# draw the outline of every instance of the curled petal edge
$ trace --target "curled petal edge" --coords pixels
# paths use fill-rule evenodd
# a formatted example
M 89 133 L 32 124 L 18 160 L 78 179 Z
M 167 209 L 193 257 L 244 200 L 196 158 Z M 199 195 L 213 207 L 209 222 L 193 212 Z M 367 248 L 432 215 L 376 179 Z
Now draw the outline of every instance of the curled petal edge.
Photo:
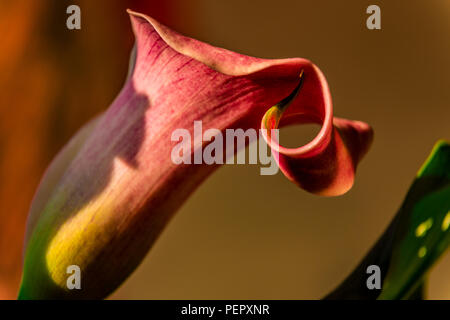
M 318 68 L 313 65 L 313 69 L 316 73 L 316 87 L 320 93 L 312 96 L 320 97 L 315 105 L 310 108 L 302 108 L 295 105 L 296 99 L 300 99 L 302 83 L 308 75 L 303 72 L 300 73 L 300 83 L 291 95 L 293 100 L 285 100 L 269 109 L 265 114 L 261 122 L 261 128 L 266 134 L 262 135 L 270 147 L 281 170 L 288 179 L 307 191 L 324 196 L 336 196 L 344 194 L 353 186 L 357 165 L 370 148 L 373 140 L 373 129 L 367 124 L 363 122 L 333 117 L 332 100 L 326 79 Z M 270 134 L 271 130 L 295 124 L 303 124 L 305 123 L 315 123 L 320 125 L 321 129 L 315 138 L 305 145 L 297 148 L 289 148 L 283 147 L 278 139 Z

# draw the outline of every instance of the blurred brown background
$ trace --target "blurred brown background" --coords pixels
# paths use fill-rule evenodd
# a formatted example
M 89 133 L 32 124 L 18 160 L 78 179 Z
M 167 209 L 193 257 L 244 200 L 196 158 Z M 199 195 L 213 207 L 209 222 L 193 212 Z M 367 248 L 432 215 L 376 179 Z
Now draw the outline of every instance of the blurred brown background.
M 344 3 L 331 0 L 302 1 L 298 0 L 220 1 L 201 0 L 103 1 L 7 0 L 0 3 L 0 71 L 0 298 L 14 298 L 20 275 L 21 249 L 26 214 L 34 191 L 45 168 L 58 150 L 85 121 L 110 104 L 123 83 L 133 40 L 125 7 L 144 11 L 179 31 L 195 38 L 242 53 L 266 58 L 303 57 L 314 61 L 327 76 L 332 93 L 336 115 L 368 122 L 376 129 L 373 147 L 360 166 L 355 186 L 348 194 L 337 198 L 322 198 L 308 194 L 293 185 L 280 173 L 275 176 L 260 176 L 258 165 L 224 166 L 203 184 L 177 214 L 140 267 L 111 298 L 172 299 L 287 299 L 320 298 L 333 288 L 349 273 L 379 236 L 395 214 L 415 174 L 438 138 L 450 139 L 450 2 L 441 0 L 377 1 L 349 0 Z M 430 274 L 429 298 L 450 299 L 450 254 L 447 253 Z M 82 30 L 67 31 L 65 9 L 70 4 L 79 4 L 82 12 Z M 366 30 L 366 10 L 371 3 L 381 6 L 382 30 Z M 294 146 L 306 142 L 312 132 L 310 127 L 281 133 L 286 145 Z

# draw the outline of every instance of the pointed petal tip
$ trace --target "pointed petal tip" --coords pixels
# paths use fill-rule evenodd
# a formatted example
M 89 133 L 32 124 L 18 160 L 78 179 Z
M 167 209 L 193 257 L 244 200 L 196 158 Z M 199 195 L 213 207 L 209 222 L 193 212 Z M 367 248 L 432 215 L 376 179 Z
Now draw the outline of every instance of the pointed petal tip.
M 350 120 L 339 118 L 334 118 L 333 122 L 335 126 L 339 131 L 340 135 L 341 134 L 345 144 L 351 155 L 355 168 L 360 161 L 370 148 L 372 144 L 374 136 L 374 132 L 372 127 L 366 123 L 361 121 Z

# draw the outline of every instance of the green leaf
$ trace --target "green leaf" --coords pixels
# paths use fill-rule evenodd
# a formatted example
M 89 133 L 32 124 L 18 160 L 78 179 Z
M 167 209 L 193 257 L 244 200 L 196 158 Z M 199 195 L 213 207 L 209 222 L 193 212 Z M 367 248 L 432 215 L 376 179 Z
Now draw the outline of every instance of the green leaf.
M 422 278 L 430 268 L 448 247 L 450 242 L 450 146 L 442 140 L 436 144 L 430 156 L 420 170 L 400 211 L 403 211 L 404 218 L 396 236 L 391 259 L 391 264 L 383 285 L 383 289 L 378 299 L 400 299 L 408 297 L 411 292 L 419 286 Z
M 430 155 L 418 173 L 400 209 L 387 229 L 382 236 L 350 276 L 336 289 L 324 299 L 417 299 L 422 297 L 424 278 L 427 272 L 448 247 L 450 242 L 450 144 L 444 141 L 438 141 L 434 147 Z M 365 272 L 367 267 L 373 264 L 378 265 L 382 272 L 383 285 L 381 290 L 369 290 L 366 285 L 366 280 L 369 275 Z

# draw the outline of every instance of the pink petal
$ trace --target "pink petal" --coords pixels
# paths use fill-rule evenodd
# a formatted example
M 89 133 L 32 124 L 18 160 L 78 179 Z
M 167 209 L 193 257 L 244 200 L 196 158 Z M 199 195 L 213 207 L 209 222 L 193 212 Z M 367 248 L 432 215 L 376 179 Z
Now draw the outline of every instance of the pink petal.
M 139 264 L 174 213 L 202 181 L 219 166 L 215 165 L 174 164 L 171 159 L 171 149 L 178 143 L 170 141 L 174 129 L 185 128 L 193 135 L 193 122 L 202 120 L 203 129 L 258 129 L 268 109 L 290 95 L 299 83 L 299 76 L 303 69 L 305 78 L 300 94 L 293 100 L 280 122 L 317 121 L 323 125 L 320 134 L 310 143 L 297 149 L 280 148 L 280 166 L 286 176 L 310 192 L 333 195 L 345 192 L 352 184 L 356 164 L 367 150 L 371 137 L 369 126 L 362 123 L 339 119 L 333 119 L 331 101 L 326 82 L 319 69 L 303 58 L 270 60 L 249 57 L 214 47 L 180 35 L 146 16 L 130 11 L 132 24 L 136 37 L 137 52 L 134 71 L 113 103 L 91 128 L 79 133 L 71 144 L 55 159 L 43 180 L 31 208 L 23 278 L 20 296 L 26 298 L 103 298 L 113 291 Z M 66 290 L 66 269 L 68 265 L 79 265 L 83 275 L 83 290 Z M 204 141 L 202 146 L 194 145 L 192 153 L 210 143 Z

